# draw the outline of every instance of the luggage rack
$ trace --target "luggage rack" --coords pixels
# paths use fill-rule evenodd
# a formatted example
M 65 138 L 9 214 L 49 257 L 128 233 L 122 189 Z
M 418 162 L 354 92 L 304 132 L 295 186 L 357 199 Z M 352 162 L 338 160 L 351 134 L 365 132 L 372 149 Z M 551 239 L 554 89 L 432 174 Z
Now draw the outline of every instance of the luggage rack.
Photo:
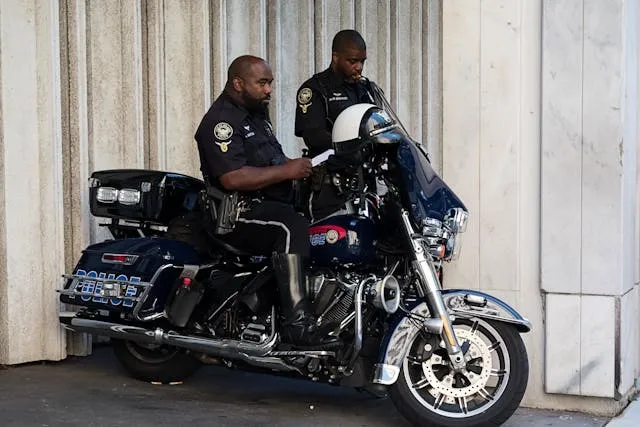
M 145 221 L 139 221 L 126 219 L 102 217 L 97 217 L 110 220 L 110 222 L 97 224 L 101 227 L 107 227 L 111 233 L 115 238 L 138 237 L 148 237 L 154 235 L 163 235 L 167 232 L 168 228 L 166 225 Z

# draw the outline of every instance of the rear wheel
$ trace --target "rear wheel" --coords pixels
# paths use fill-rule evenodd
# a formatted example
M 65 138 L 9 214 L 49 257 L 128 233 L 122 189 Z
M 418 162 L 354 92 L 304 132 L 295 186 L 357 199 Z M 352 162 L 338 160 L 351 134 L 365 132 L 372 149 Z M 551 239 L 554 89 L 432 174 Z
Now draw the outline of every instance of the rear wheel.
M 404 362 L 397 381 L 390 389 L 390 396 L 401 413 L 416 426 L 451 427 L 475 427 L 500 425 L 510 417 L 517 408 L 524 394 L 528 380 L 528 359 L 524 344 L 517 330 L 511 325 L 479 319 L 455 319 L 454 328 L 467 362 L 463 372 L 455 372 L 452 368 L 446 349 L 442 348 L 440 337 L 426 337 L 417 333 Z
M 175 347 L 163 345 L 149 345 L 121 340 L 112 340 L 112 347 L 117 358 L 126 370 L 136 379 L 149 382 L 169 383 L 182 382 L 196 372 L 201 365 L 199 361 L 187 354 L 182 350 Z

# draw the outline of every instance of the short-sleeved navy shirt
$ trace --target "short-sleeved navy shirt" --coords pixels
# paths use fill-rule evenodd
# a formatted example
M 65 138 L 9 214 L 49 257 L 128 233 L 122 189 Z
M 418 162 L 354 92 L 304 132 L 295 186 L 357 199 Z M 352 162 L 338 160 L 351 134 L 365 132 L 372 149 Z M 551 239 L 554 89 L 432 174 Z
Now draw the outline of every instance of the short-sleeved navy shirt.
M 359 103 L 374 103 L 368 82 L 348 83 L 341 78 L 330 68 L 315 75 L 303 83 L 298 90 L 296 99 L 297 105 L 295 123 L 295 136 L 302 137 L 304 131 L 315 131 L 319 129 L 326 129 L 330 134 L 336 119 L 343 110 L 352 105 Z M 325 150 L 333 147 L 329 136 L 323 147 L 309 147 L 313 156 Z
M 287 159 L 274 133 L 266 108 L 262 111 L 258 110 L 248 110 L 236 104 L 224 91 L 214 102 L 203 118 L 195 134 L 201 161 L 201 172 L 210 184 L 222 189 L 219 179 L 222 175 L 246 166 L 263 167 L 278 165 L 286 163 Z M 250 192 L 251 196 L 260 195 L 267 199 L 290 202 L 292 198 L 292 181 L 284 181 L 264 188 L 257 192 Z

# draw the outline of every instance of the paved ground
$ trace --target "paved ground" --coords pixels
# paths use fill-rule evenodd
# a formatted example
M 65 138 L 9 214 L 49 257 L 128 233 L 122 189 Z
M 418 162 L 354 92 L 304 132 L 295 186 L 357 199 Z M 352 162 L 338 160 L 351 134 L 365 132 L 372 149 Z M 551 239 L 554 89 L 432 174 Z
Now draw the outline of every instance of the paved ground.
M 249 427 L 268 426 L 291 427 L 308 426 L 379 427 L 388 426 L 409 427 L 388 399 L 376 399 L 353 390 L 266 375 L 250 374 L 212 366 L 205 367 L 185 384 L 173 386 L 152 385 L 130 379 L 120 368 L 108 347 L 99 347 L 89 358 L 76 358 L 58 363 L 32 364 L 0 370 L 0 426 L 14 427 L 41 426 L 120 426 L 151 427 L 185 425 L 192 426 Z M 510 427 L 539 427 L 546 426 L 581 427 L 604 426 L 608 420 L 575 413 L 564 413 L 520 408 L 505 426 Z

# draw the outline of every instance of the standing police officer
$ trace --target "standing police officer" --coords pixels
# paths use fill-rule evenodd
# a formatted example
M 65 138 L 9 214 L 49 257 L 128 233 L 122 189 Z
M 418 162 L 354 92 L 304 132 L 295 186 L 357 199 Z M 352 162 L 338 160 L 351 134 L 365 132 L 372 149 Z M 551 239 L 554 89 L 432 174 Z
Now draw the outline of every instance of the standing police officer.
M 273 74 L 267 62 L 260 58 L 247 55 L 236 58 L 229 67 L 227 81 L 223 92 L 214 102 L 203 118 L 195 134 L 201 161 L 201 170 L 207 184 L 225 192 L 236 192 L 240 195 L 241 212 L 232 231 L 217 237 L 249 253 L 264 255 L 274 253 L 273 261 L 281 299 L 283 322 L 283 337 L 292 344 L 303 345 L 321 344 L 323 338 L 314 328 L 315 320 L 310 313 L 309 300 L 304 278 L 303 258 L 309 255 L 308 221 L 295 211 L 292 205 L 292 181 L 310 176 L 312 163 L 307 158 L 287 159 L 273 132 L 267 109 L 272 90 Z
M 349 106 L 359 103 L 376 103 L 375 84 L 361 77 L 366 55 L 366 42 L 356 30 L 342 30 L 335 35 L 332 42 L 332 59 L 330 67 L 324 71 L 315 75 L 303 83 L 297 93 L 297 105 L 295 125 L 295 136 L 302 137 L 310 153 L 314 156 L 332 148 L 331 134 L 334 122 L 339 114 Z M 311 212 L 313 218 L 319 219 L 341 208 L 345 201 L 320 169 L 314 172 Z

